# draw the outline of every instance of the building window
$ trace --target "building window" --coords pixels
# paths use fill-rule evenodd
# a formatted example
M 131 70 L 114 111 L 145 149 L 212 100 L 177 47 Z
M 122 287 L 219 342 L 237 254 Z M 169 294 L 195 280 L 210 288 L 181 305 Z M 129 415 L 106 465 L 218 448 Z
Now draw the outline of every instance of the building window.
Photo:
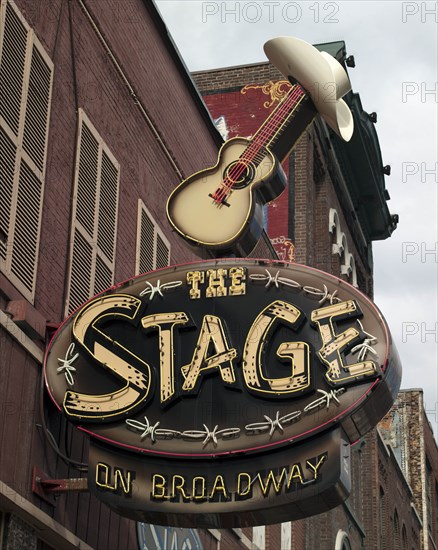
M 70 266 L 66 315 L 73 311 L 89 298 L 111 286 L 114 281 L 117 218 L 120 170 L 117 161 L 82 109 L 79 109 L 78 132 L 73 210 L 70 257 Z
M 387 538 L 386 533 L 386 516 L 385 495 L 384 490 L 380 486 L 379 497 L 378 511 L 379 523 L 379 530 L 380 536 L 381 548 L 386 548 L 386 542 Z
M 2 271 L 29 301 L 34 301 L 46 162 L 48 133 L 53 75 L 53 64 L 34 33 L 12 1 L 1 0 L 0 14 L 0 125 L 0 266 Z
M 341 530 L 339 530 L 336 537 L 335 546 L 335 550 L 352 550 L 352 547 L 347 533 Z
M 394 549 L 397 550 L 400 548 L 400 525 L 398 513 L 396 509 L 394 510 L 393 525 L 393 539 Z
M 402 532 L 402 550 L 408 550 L 407 532 L 406 527 L 403 523 Z
M 135 274 L 137 275 L 168 266 L 170 262 L 170 245 L 168 241 L 141 199 L 139 199 L 138 206 L 136 261 Z

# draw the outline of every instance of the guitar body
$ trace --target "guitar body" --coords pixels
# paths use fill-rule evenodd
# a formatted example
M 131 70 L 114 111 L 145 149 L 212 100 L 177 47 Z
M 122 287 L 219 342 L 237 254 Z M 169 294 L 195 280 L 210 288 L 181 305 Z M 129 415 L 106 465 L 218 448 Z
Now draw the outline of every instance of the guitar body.
M 239 158 L 249 147 L 250 141 L 244 138 L 236 137 L 224 143 L 219 152 L 217 164 L 210 168 L 197 172 L 182 182 L 170 195 L 167 204 L 167 216 L 174 229 L 190 244 L 218 251 L 234 252 L 245 256 L 250 253 L 259 239 L 263 228 L 263 204 L 276 198 L 284 189 L 287 183 L 285 175 L 276 157 L 268 150 L 264 150 L 259 156 L 257 163 L 251 163 L 247 168 L 239 164 Z M 226 188 L 227 195 L 222 202 L 215 201 L 213 197 L 217 190 L 222 189 L 229 170 L 242 172 L 230 191 Z

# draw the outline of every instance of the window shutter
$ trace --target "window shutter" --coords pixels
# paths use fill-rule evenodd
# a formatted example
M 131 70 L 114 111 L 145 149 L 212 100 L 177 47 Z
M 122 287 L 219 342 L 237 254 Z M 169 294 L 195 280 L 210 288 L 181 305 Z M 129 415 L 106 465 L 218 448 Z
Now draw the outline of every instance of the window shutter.
M 3 38 L 1 50 L 0 88 L 2 91 L 2 97 L 0 105 L 0 114 L 7 123 L 16 136 L 19 130 L 22 107 L 25 68 L 29 28 L 25 23 L 22 18 L 12 6 L 10 2 L 2 3 L 2 22 L 4 17 L 4 26 L 2 30 Z
M 107 154 L 103 151 L 102 158 L 100 196 L 99 212 L 97 234 L 97 246 L 101 249 L 108 259 L 112 262 L 114 258 L 115 232 L 115 226 L 118 192 L 118 170 L 109 158 Z
M 2 270 L 27 299 L 34 301 L 44 184 L 53 72 L 53 64 L 33 32 L 13 2 L 2 0 L 0 12 L 0 87 L 2 91 L 0 99 L 1 194 L 0 214 L 0 265 Z
M 156 263 L 156 268 L 161 268 L 165 267 L 169 265 L 170 257 L 170 250 L 168 242 L 165 242 L 157 231 L 157 240 Z
M 29 81 L 23 136 L 23 147 L 38 169 L 42 172 L 44 168 L 46 136 L 46 130 L 48 118 L 49 100 L 51 91 L 52 73 L 51 69 L 48 67 L 34 43 L 32 52 Z
M 0 259 L 2 263 L 2 268 L 6 260 L 9 253 L 7 242 L 8 243 L 9 230 L 11 219 L 12 203 L 14 187 L 14 177 L 15 167 L 16 147 L 7 135 L 3 128 L 0 128 Z
M 168 266 L 170 262 L 170 244 L 141 199 L 139 199 L 138 212 L 137 235 L 136 266 L 135 275 Z
M 70 284 L 69 301 L 70 311 L 74 310 L 81 305 L 84 301 L 91 293 L 91 286 L 90 273 L 92 272 L 93 252 L 93 247 L 81 233 L 76 227 L 74 234 L 71 267 Z
M 139 213 L 140 221 L 140 234 L 137 239 L 137 251 L 136 274 L 148 272 L 154 270 L 154 240 L 155 234 L 154 227 L 154 223 L 143 203 L 139 201 L 140 207 Z
M 79 153 L 77 181 L 76 217 L 78 222 L 82 225 L 84 230 L 90 235 L 94 235 L 96 202 L 97 196 L 97 182 L 99 158 L 99 143 L 85 123 L 81 127 L 79 146 Z
M 33 172 L 22 159 L 20 169 L 17 200 L 16 222 L 14 234 L 13 251 L 11 258 L 11 272 L 19 278 L 29 292 L 32 292 L 34 283 L 36 263 L 38 237 L 40 222 L 40 211 L 42 187 L 41 183 Z
M 111 286 L 114 282 L 115 255 L 120 166 L 95 128 L 82 109 L 80 109 L 78 123 L 77 162 L 75 178 L 75 199 L 73 207 L 73 216 L 68 297 L 65 314 L 71 313 L 89 298 Z

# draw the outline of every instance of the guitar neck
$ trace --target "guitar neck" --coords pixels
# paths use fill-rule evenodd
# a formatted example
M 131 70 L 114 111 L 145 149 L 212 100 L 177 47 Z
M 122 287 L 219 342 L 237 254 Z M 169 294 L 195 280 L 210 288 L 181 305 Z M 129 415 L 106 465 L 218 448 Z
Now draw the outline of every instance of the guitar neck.
M 316 110 L 310 98 L 299 84 L 295 84 L 283 100 L 278 105 L 250 140 L 250 144 L 245 156 L 252 157 L 253 162 L 261 161 L 264 155 L 263 150 L 268 148 L 281 162 L 291 150 L 303 132 L 312 121 L 316 114 Z

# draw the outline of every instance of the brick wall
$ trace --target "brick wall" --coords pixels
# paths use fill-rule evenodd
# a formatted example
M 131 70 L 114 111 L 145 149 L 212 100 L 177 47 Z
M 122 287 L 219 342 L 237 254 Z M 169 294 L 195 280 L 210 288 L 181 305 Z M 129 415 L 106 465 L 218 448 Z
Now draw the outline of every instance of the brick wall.
M 437 545 L 438 537 L 437 527 L 438 467 L 438 450 L 432 429 L 425 413 L 422 389 L 401 391 L 393 408 L 385 417 L 381 424 L 382 433 L 388 444 L 392 446 L 412 490 L 415 507 L 423 523 L 423 528 L 421 534 L 421 548 L 432 548 Z

